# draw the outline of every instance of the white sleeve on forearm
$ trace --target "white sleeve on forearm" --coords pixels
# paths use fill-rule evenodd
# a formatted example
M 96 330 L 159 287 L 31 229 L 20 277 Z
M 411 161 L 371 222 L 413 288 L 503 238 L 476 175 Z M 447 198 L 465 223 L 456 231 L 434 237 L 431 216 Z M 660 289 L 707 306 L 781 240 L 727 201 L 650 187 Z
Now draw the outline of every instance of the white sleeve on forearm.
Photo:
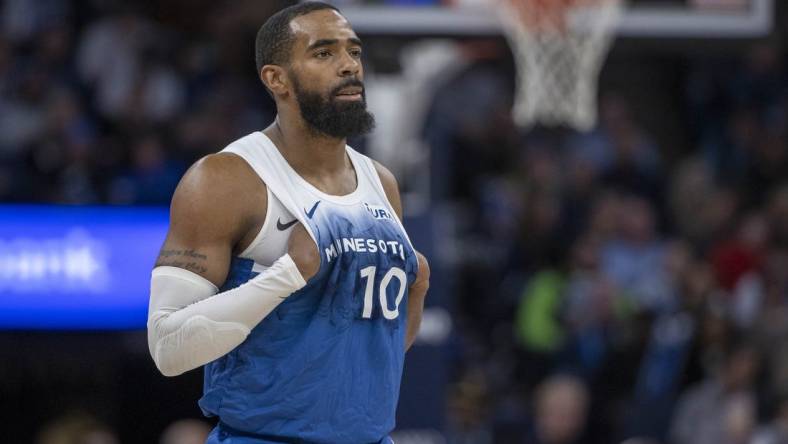
M 307 284 L 290 256 L 286 254 L 279 259 L 269 268 L 237 288 L 217 294 L 218 290 L 211 282 L 194 273 L 180 268 L 165 266 L 155 268 L 152 273 L 150 303 L 147 327 L 150 352 L 159 370 L 166 376 L 175 376 L 208 363 L 226 354 L 243 342 L 253 328 L 291 294 Z

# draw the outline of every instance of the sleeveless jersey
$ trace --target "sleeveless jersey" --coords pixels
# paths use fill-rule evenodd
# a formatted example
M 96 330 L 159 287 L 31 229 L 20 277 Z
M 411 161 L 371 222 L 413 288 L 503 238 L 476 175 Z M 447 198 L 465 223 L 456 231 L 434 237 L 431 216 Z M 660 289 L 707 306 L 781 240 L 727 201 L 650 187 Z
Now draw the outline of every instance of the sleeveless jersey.
M 222 291 L 243 284 L 285 254 L 293 220 L 302 222 L 317 244 L 321 259 L 319 271 L 303 288 L 290 296 L 252 330 L 247 339 L 229 354 L 205 366 L 204 393 L 199 403 L 205 415 L 218 416 L 221 425 L 255 439 L 249 442 L 371 443 L 382 441 L 394 427 L 404 356 L 408 288 L 415 278 L 418 265 L 411 242 L 387 198 L 373 162 L 348 146 L 346 151 L 356 171 L 357 189 L 348 195 L 336 196 L 323 193 L 295 172 L 268 137 L 259 131 L 235 141 L 222 151 L 241 156 L 260 177 L 268 189 L 268 208 L 263 228 L 249 247 L 232 261 L 230 272 Z

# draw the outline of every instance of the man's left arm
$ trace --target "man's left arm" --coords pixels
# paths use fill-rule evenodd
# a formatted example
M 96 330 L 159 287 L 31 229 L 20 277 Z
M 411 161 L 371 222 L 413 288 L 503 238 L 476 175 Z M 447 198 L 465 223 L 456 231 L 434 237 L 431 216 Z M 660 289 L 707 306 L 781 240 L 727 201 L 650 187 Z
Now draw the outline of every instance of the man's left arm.
M 429 287 L 429 278 L 430 274 L 429 263 L 424 255 L 416 251 L 418 262 L 418 271 L 416 279 L 409 288 L 407 310 L 407 324 L 405 343 L 405 349 L 406 351 L 411 347 L 415 340 L 420 327 L 426 294 Z M 401 221 L 402 219 L 402 207 L 400 195 L 396 179 L 392 173 L 378 162 L 374 161 L 375 166 L 388 199 Z

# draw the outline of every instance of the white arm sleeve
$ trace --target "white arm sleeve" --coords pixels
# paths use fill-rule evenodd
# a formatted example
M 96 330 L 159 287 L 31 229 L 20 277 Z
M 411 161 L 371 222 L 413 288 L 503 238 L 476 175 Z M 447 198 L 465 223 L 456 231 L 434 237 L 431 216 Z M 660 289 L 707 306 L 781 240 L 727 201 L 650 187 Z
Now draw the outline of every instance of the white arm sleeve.
M 291 294 L 307 284 L 290 256 L 286 253 L 269 268 L 237 288 L 217 294 L 218 290 L 211 282 L 192 272 L 177 267 L 161 266 L 152 271 L 150 303 L 147 327 L 150 353 L 159 370 L 166 376 L 175 376 L 208 363 L 226 354 L 243 342 L 253 328 Z

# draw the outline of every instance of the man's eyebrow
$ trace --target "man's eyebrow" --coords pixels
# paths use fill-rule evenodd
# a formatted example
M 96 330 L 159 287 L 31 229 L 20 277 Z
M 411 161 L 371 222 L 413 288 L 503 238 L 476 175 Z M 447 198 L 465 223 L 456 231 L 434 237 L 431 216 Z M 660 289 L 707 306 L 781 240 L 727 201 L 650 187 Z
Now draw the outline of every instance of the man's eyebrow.
M 326 46 L 330 46 L 334 45 L 338 43 L 338 39 L 319 39 L 307 47 L 307 51 L 313 50 L 313 49 Z
M 334 39 L 319 39 L 307 47 L 307 52 L 317 48 L 326 46 L 330 46 L 338 44 L 340 40 Z M 353 44 L 358 46 L 362 46 L 362 43 L 360 39 L 355 37 L 350 37 L 352 38 L 348 38 L 348 41 Z

